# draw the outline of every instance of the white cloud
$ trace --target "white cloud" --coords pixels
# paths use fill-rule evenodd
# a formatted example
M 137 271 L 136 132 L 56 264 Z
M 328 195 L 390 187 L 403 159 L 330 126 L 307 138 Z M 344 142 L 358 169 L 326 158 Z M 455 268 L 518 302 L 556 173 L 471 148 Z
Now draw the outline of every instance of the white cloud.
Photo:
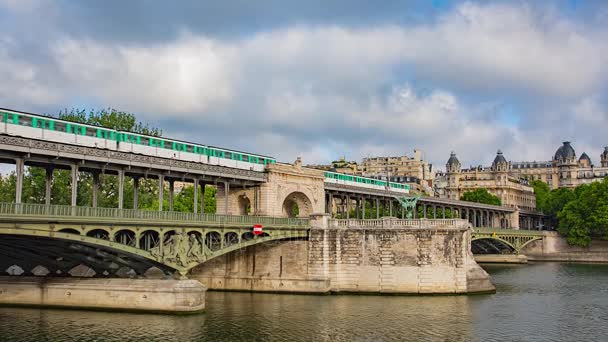
M 239 39 L 224 39 L 186 33 L 167 43 L 143 42 L 117 43 L 65 36 L 50 43 L 48 64 L 38 65 L 0 53 L 0 75 L 9 82 L 0 85 L 0 98 L 11 98 L 12 103 L 65 106 L 75 97 L 87 97 L 94 102 L 138 113 L 149 119 L 169 118 L 184 122 L 176 132 L 164 132 L 214 144 L 246 149 L 254 142 L 257 152 L 272 154 L 290 162 L 297 155 L 305 156 L 305 162 L 323 162 L 343 154 L 355 159 L 368 154 L 409 153 L 415 147 L 423 149 L 431 160 L 442 165 L 452 149 L 458 151 L 463 164 L 491 161 L 496 149 L 502 148 L 510 159 L 547 159 L 555 146 L 544 146 L 561 140 L 559 131 L 532 132 L 524 127 L 504 124 L 482 109 L 484 102 L 500 102 L 505 92 L 528 102 L 581 103 L 573 108 L 581 122 L 595 120 L 595 113 L 601 112 L 602 104 L 579 102 L 606 84 L 608 53 L 605 29 L 580 26 L 554 12 L 512 3 L 485 5 L 465 3 L 431 23 L 412 25 L 351 28 L 332 26 L 297 26 L 259 32 Z M 536 114 L 544 121 L 556 118 L 550 129 L 563 124 L 562 113 L 551 113 L 557 105 Z M 598 122 L 590 130 L 599 133 Z M 0 39 L 0 49 L 9 42 Z

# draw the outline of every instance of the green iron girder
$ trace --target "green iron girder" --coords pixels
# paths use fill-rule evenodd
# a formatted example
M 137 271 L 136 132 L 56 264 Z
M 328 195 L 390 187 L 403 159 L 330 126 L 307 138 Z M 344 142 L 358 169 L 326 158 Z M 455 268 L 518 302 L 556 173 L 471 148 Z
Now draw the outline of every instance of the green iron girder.
M 308 220 L 302 219 L 262 217 L 250 216 L 204 215 L 194 216 L 187 214 L 182 222 L 175 213 L 165 212 L 149 216 L 147 212 L 139 210 L 125 210 L 111 209 L 112 216 L 104 216 L 106 208 L 89 208 L 37 205 L 20 205 L 0 203 L 0 235 L 28 237 L 32 239 L 54 239 L 67 242 L 70 250 L 64 249 L 64 253 L 79 252 L 78 258 L 95 264 L 104 262 L 113 264 L 138 263 L 132 266 L 141 268 L 141 260 L 144 264 L 157 266 L 167 272 L 172 271 L 184 276 L 193 268 L 209 260 L 242 248 L 274 240 L 307 238 L 309 230 Z M 252 232 L 253 223 L 263 225 L 263 234 L 255 236 Z M 40 243 L 40 249 L 45 247 Z
M 513 249 L 518 255 L 523 248 L 534 241 L 543 240 L 545 234 L 541 231 L 523 230 L 500 229 L 490 228 L 473 228 L 472 241 L 484 239 L 487 239 L 499 241 Z

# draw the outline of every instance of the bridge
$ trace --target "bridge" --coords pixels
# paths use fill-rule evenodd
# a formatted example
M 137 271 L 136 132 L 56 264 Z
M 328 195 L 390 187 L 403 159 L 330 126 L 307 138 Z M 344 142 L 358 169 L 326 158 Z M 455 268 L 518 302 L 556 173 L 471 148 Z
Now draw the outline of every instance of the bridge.
M 206 186 L 217 187 L 217 212 L 226 215 L 292 216 L 296 207 L 300 217 L 307 217 L 311 214 L 324 212 L 342 218 L 355 218 L 378 218 L 382 216 L 392 216 L 404 218 L 405 213 L 398 204 L 398 198 L 404 194 L 396 191 L 372 189 L 364 187 L 331 183 L 326 181 L 322 171 L 302 167 L 299 159 L 293 164 L 268 164 L 264 172 L 179 160 L 172 158 L 163 158 L 97 148 L 59 143 L 6 135 L 0 135 L 0 162 L 16 164 L 17 187 L 15 195 L 15 203 L 22 203 L 24 166 L 43 167 L 46 171 L 45 204 L 51 205 L 51 187 L 54 169 L 71 170 L 71 206 L 77 206 L 78 180 L 80 173 L 90 173 L 93 179 L 92 206 L 97 208 L 100 174 L 112 174 L 118 176 L 118 209 L 123 208 L 125 177 L 134 179 L 133 208 L 138 208 L 139 180 L 146 178 L 156 179 L 159 183 L 159 211 L 173 211 L 174 182 L 190 182 L 204 191 Z M 490 227 L 534 229 L 542 226 L 542 214 L 523 211 L 513 208 L 423 196 L 418 202 L 414 215 L 424 218 L 456 218 L 467 219 L 475 227 Z M 164 185 L 169 182 L 169 208 L 163 208 Z M 204 198 L 193 209 L 193 213 L 202 212 L 205 205 Z M 198 203 L 198 191 L 194 191 L 194 203 Z
M 507 229 L 485 228 L 474 228 L 472 234 L 472 239 L 471 248 L 473 253 L 478 254 L 520 254 L 521 250 L 535 241 L 542 241 L 544 237 L 544 232 L 536 230 L 515 230 Z
M 132 272 L 137 276 L 144 276 L 151 268 L 156 267 L 168 276 L 178 274 L 183 277 L 195 266 L 217 257 L 248 246 L 275 240 L 308 238 L 309 219 L 241 216 L 149 211 L 108 208 L 74 207 L 68 206 L 4 203 L 0 203 L 0 256 L 1 268 L 5 270 L 14 265 L 21 267 L 28 274 L 36 268 L 50 276 L 68 276 L 74 267 L 84 265 L 94 270 L 96 277 L 118 277 L 120 272 Z M 263 234 L 253 235 L 251 228 L 253 224 L 263 224 Z

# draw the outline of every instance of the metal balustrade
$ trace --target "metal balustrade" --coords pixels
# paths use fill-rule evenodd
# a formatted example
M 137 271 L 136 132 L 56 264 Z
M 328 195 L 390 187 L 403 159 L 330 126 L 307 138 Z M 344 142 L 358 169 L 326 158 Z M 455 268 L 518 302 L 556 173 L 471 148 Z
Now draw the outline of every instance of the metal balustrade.
M 329 227 L 332 228 L 441 228 L 452 228 L 456 229 L 461 228 L 468 228 L 469 224 L 468 220 L 458 219 L 408 219 L 386 218 L 380 219 L 333 219 L 329 220 Z
M 247 216 L 193 213 L 169 211 L 155 211 L 111 208 L 56 205 L 51 205 L 16 203 L 0 203 L 0 216 L 8 216 L 58 218 L 88 218 L 121 219 L 142 221 L 165 222 L 182 222 L 224 224 L 247 225 L 257 224 L 296 227 L 308 227 L 310 224 L 309 219 L 303 218 L 287 218 L 263 216 Z

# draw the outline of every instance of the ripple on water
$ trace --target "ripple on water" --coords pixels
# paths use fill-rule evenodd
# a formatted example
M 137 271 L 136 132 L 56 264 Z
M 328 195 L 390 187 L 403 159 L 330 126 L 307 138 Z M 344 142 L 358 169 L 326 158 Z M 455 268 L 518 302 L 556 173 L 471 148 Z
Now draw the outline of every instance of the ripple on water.
M 554 263 L 540 263 L 527 265 L 487 266 L 499 292 L 494 295 L 418 297 L 412 296 L 314 296 L 208 292 L 207 312 L 199 315 L 183 316 L 157 315 L 15 308 L 0 308 L 0 341 L 184 341 L 446 341 L 601 341 L 603 336 L 608 336 L 608 286 L 608 265 L 589 265 Z

